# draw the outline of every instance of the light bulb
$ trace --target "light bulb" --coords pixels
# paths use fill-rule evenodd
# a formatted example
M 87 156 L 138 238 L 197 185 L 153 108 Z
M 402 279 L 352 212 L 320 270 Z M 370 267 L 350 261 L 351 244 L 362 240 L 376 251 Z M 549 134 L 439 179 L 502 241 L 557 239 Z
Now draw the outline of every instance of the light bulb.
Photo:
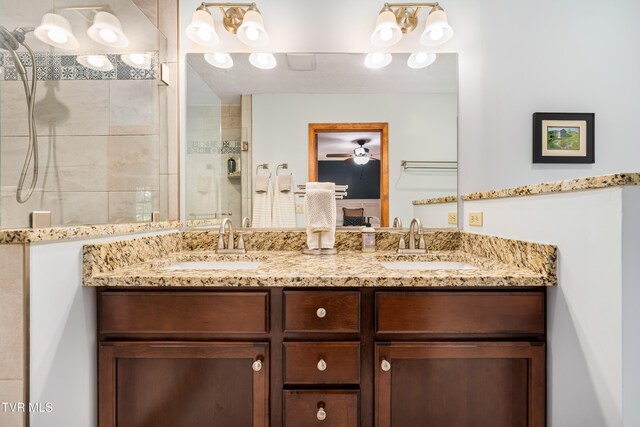
M 392 38 L 393 34 L 393 32 L 391 28 L 387 27 L 380 30 L 379 34 L 379 38 L 383 41 L 388 41 Z
M 53 42 L 63 44 L 68 42 L 68 37 L 62 30 L 56 29 L 52 29 L 48 31 L 48 36 Z
M 104 57 L 97 55 L 89 55 L 87 58 L 87 62 L 93 66 L 97 68 L 100 68 L 104 66 L 105 62 Z
M 417 63 L 422 64 L 426 62 L 428 58 L 429 57 L 427 53 L 418 53 L 417 55 L 416 53 L 415 59 Z
M 107 28 L 103 28 L 99 30 L 99 35 L 101 39 L 108 43 L 112 43 L 117 42 L 118 38 L 117 34 L 113 31 Z
M 384 59 L 384 55 L 381 53 L 374 53 L 372 56 L 372 61 L 374 64 L 378 64 L 382 63 Z
M 352 158 L 355 164 L 359 165 L 363 165 L 368 163 L 370 159 L 370 157 L 368 156 L 357 156 Z
M 259 39 L 259 32 L 257 28 L 253 27 L 248 27 L 245 32 L 246 38 L 252 41 L 255 41 Z
M 258 63 L 262 65 L 266 65 L 268 62 L 268 55 L 261 53 L 257 55 L 257 59 Z
M 430 35 L 431 39 L 435 41 L 439 40 L 443 37 L 444 33 L 444 31 L 442 27 L 436 27 L 431 30 Z
M 221 53 L 215 53 L 214 56 L 214 60 L 219 63 L 224 63 L 226 60 L 228 55 Z
M 146 58 L 145 57 L 143 54 L 130 54 L 129 57 L 130 61 L 134 63 L 135 64 L 140 65 L 144 64 Z
M 197 31 L 198 38 L 203 41 L 207 42 L 211 40 L 212 38 L 212 32 L 206 27 L 199 27 Z

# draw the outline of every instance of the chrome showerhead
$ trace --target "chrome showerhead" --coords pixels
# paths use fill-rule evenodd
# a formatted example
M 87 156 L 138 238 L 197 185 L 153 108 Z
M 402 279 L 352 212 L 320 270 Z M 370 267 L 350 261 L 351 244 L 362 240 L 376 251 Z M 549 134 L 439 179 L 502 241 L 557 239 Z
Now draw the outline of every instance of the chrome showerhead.
M 6 50 L 13 51 L 17 50 L 20 46 L 20 42 L 13 33 L 8 30 L 4 27 L 0 25 L 0 48 Z M 24 33 L 22 33 L 22 41 L 24 41 Z

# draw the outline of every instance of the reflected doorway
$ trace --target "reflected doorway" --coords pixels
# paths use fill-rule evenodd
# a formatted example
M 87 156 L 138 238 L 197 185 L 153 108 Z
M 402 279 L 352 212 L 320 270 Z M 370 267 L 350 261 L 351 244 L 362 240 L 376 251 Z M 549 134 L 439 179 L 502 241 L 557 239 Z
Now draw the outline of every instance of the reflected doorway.
M 309 181 L 334 182 L 338 185 L 349 185 L 345 199 L 337 200 L 337 226 L 361 226 L 370 218 L 371 225 L 375 227 L 388 227 L 389 221 L 388 154 L 388 123 L 315 123 L 309 125 Z

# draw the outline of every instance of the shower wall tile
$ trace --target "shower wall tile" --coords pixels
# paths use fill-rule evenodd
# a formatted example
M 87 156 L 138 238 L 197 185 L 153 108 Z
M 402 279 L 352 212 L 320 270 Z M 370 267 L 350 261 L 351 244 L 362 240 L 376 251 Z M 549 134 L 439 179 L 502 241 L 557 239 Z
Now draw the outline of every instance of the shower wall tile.
M 51 210 L 52 214 L 52 223 L 59 225 L 88 224 L 102 224 L 107 222 L 108 216 L 108 193 L 104 192 L 44 192 L 44 210 Z
M 0 402 L 24 402 L 24 380 L 0 380 Z M 26 414 L 20 412 L 0 411 L 0 425 L 3 427 L 21 427 L 25 425 L 24 419 Z
M 164 34 L 167 39 L 167 56 L 166 60 L 173 63 L 177 62 L 178 55 L 178 0 L 161 0 L 162 6 L 158 11 L 158 29 Z
M 36 98 L 36 122 L 39 135 L 107 135 L 109 131 L 109 81 L 52 81 L 39 85 Z M 27 110 L 24 91 L 20 82 L 0 82 L 0 93 L 2 93 L 2 104 L 0 108 L 0 136 L 28 136 Z
M 150 221 L 152 212 L 160 210 L 159 192 L 141 188 L 136 191 L 120 192 L 110 192 L 109 196 L 108 219 L 109 223 L 125 223 L 146 221 Z
M 155 26 L 158 26 L 158 0 L 132 0 L 133 2 Z
M 114 81 L 109 84 L 110 92 L 110 120 L 109 135 L 157 135 L 159 131 L 159 116 L 158 87 L 155 81 L 143 80 L 139 81 Z
M 153 136 L 108 136 L 108 191 L 133 191 L 143 188 L 158 192 L 159 186 L 159 137 Z
M 38 210 L 49 210 L 43 207 L 44 199 L 44 192 L 36 190 L 28 201 L 23 204 L 19 204 L 16 200 L 16 186 L 17 182 L 14 182 L 10 185 L 2 184 L 0 195 L 0 223 L 3 227 L 9 227 L 4 224 L 10 224 L 10 228 L 30 227 L 29 213 L 33 211 Z
M 22 321 L 24 312 L 23 297 L 23 283 L 24 279 L 23 266 L 23 246 L 15 244 L 0 245 L 0 291 L 0 380 L 18 380 L 23 378 L 24 370 L 24 326 Z

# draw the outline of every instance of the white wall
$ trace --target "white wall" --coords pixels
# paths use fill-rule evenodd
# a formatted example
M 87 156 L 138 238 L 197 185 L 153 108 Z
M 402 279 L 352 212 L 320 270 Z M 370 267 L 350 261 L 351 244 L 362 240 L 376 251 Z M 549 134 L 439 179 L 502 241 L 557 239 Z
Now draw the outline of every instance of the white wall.
M 31 413 L 30 420 L 32 427 L 64 426 L 69 427 L 89 427 L 97 425 L 97 356 L 96 293 L 94 288 L 83 288 L 81 283 L 82 271 L 82 245 L 170 233 L 173 231 L 165 231 L 123 236 L 111 236 L 106 238 L 31 244 L 30 252 L 30 402 L 52 402 L 53 411 L 49 413 Z
M 412 200 L 456 193 L 457 171 L 402 171 L 400 160 L 455 160 L 457 156 L 456 132 L 457 102 L 455 93 L 405 95 L 407 94 L 275 94 L 253 95 L 253 164 L 269 163 L 274 173 L 276 164 L 287 162 L 295 181 L 299 184 L 308 182 L 308 123 L 361 122 L 389 122 L 389 220 L 397 216 L 408 222 L 412 215 Z M 303 225 L 299 218 L 298 225 Z
M 484 211 L 484 226 L 472 227 L 464 220 L 465 231 L 558 245 L 558 274 L 559 286 L 548 290 L 547 316 L 548 340 L 547 362 L 548 366 L 548 427 L 578 426 L 585 427 L 622 426 L 623 385 L 622 252 L 622 188 L 611 188 L 599 190 L 464 202 L 464 212 Z M 624 423 L 630 427 L 637 424 Z
M 415 217 L 421 220 L 423 227 L 436 228 L 456 228 L 459 226 L 448 224 L 448 212 L 457 212 L 458 207 L 456 202 L 446 203 L 420 205 L 413 206 L 413 215 L 410 217 Z M 403 223 L 403 226 L 408 227 L 409 223 Z

